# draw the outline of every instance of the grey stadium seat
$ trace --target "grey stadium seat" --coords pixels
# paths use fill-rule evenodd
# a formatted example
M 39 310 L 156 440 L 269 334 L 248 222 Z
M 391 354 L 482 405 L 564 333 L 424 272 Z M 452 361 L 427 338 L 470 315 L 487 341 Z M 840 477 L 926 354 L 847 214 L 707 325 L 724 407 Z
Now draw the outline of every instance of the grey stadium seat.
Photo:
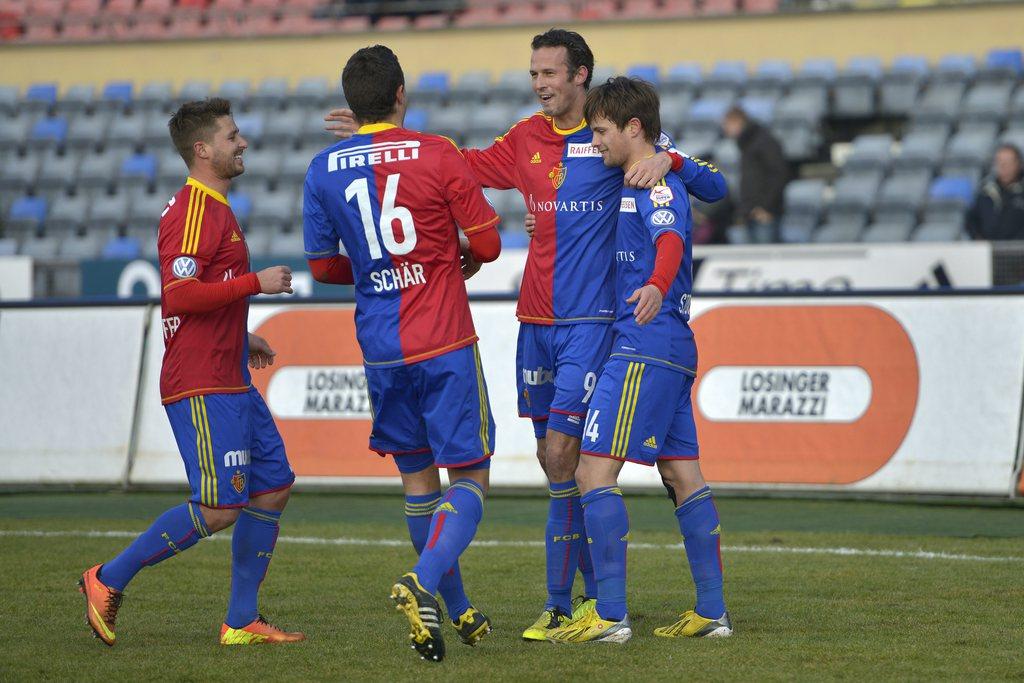
M 89 211 L 90 201 L 86 195 L 79 194 L 74 196 L 64 196 L 50 203 L 50 207 L 45 222 L 45 229 L 48 234 L 67 233 L 74 232 L 82 226 Z
M 170 182 L 179 184 L 183 184 L 188 172 L 185 163 L 176 150 L 172 146 L 167 146 L 160 150 L 157 156 L 157 183 Z M 249 153 L 248 150 L 243 158 L 247 158 Z M 246 173 L 248 173 L 248 165 L 246 165 Z
M 883 221 L 877 220 L 868 226 L 861 236 L 862 242 L 877 243 L 893 243 L 904 242 L 908 240 L 916 222 L 912 220 L 894 221 Z
M 283 155 L 275 149 L 266 148 L 258 150 L 248 149 L 243 155 L 245 170 L 244 178 L 248 182 L 266 182 L 277 179 L 281 168 Z
M 1009 111 L 1011 94 L 1011 84 L 980 84 L 971 89 L 964 100 L 960 116 L 962 120 L 1001 123 L 1006 117 Z
M 254 106 L 269 109 L 277 108 L 289 101 L 288 92 L 288 83 L 286 79 L 282 78 L 268 78 L 261 81 L 257 87 L 253 90 L 249 98 L 250 103 Z
M 1024 125 L 1024 84 L 1022 84 L 1012 96 L 1008 118 L 1009 118 L 1011 128 L 1018 123 Z
M 0 152 L 8 154 L 13 150 L 23 146 L 27 139 L 30 128 L 34 120 L 33 115 L 26 113 L 21 113 L 13 117 L 6 117 L 0 118 Z
M 250 253 L 253 257 L 265 257 L 270 247 L 270 242 L 273 236 L 270 231 L 249 230 L 245 234 L 246 243 L 249 249 Z
M 71 258 L 80 260 L 93 259 L 98 257 L 104 243 L 101 234 L 92 232 L 68 235 L 61 240 L 58 249 L 58 257 Z
M 16 114 L 20 105 L 20 95 L 17 87 L 13 86 L 0 85 L 0 114 L 9 117 Z
M 64 155 L 59 155 L 52 151 L 46 153 L 43 157 L 37 182 L 37 186 L 44 191 L 69 189 L 77 185 L 78 173 L 81 163 L 82 155 L 75 151 L 69 150 Z
M 98 230 L 109 230 L 125 224 L 127 221 L 129 205 L 129 198 L 125 192 L 112 195 L 101 196 L 93 200 L 85 221 L 87 230 L 93 231 Z
M 478 102 L 482 99 L 486 98 L 490 95 L 491 79 L 490 72 L 485 70 L 475 70 L 464 73 L 451 88 L 451 94 L 455 100 Z
M 155 233 L 162 213 L 170 197 L 157 193 L 142 193 L 131 196 L 127 219 L 128 230 L 150 231 Z
M 21 243 L 19 253 L 23 255 L 30 256 L 37 259 L 52 259 L 56 258 L 59 246 L 59 239 L 52 236 L 47 236 L 27 235 Z
M 304 243 L 302 231 L 292 231 L 290 232 L 279 232 L 271 236 L 267 251 L 267 255 L 271 257 L 288 258 L 302 258 L 304 253 Z
M 497 82 L 492 85 L 490 90 L 492 99 L 512 102 L 521 104 L 534 97 L 529 74 L 524 69 L 512 69 L 502 73 Z
M 735 141 L 729 138 L 722 138 L 714 147 L 711 153 L 711 157 L 715 164 L 721 171 L 727 175 L 738 171 L 740 160 L 740 151 Z
M 905 116 L 910 112 L 919 95 L 921 88 L 927 77 L 928 71 L 928 65 L 924 58 L 908 57 L 910 58 L 897 58 L 890 69 L 883 75 L 879 87 L 879 111 L 884 115 Z
M 297 85 L 295 89 L 290 95 L 290 99 L 293 103 L 298 105 L 320 109 L 327 103 L 328 99 L 332 94 L 331 88 L 327 79 L 323 78 L 303 78 Z
M 824 193 L 826 186 L 825 181 L 812 179 L 790 181 L 785 190 L 785 205 L 784 214 L 780 228 L 781 235 L 784 242 L 804 242 L 809 241 L 811 233 L 817 224 L 824 204 Z
M 24 156 L 9 154 L 0 167 L 0 189 L 23 192 L 35 186 L 40 167 L 40 157 L 36 154 L 30 153 Z
M 932 124 L 948 124 L 954 121 L 966 88 L 965 84 L 960 82 L 932 82 L 915 105 L 912 112 L 912 118 L 915 124 L 919 123 Z
M 146 114 L 140 136 L 141 141 L 146 145 L 151 148 L 159 149 L 164 148 L 171 143 L 170 134 L 168 125 L 170 117 L 159 111 L 151 111 Z
M 308 111 L 304 114 L 304 121 L 298 141 L 304 146 L 318 146 L 322 148 L 338 141 L 333 135 L 325 130 L 324 112 L 320 110 Z M 263 136 L 266 137 L 265 131 Z
M 0 240 L 0 256 L 12 256 L 17 253 L 18 245 L 18 241 L 11 237 L 2 237 Z
M 114 116 L 108 131 L 108 137 L 111 142 L 120 145 L 136 145 L 143 141 L 147 118 L 145 115 L 136 112 L 131 114 L 121 113 Z
M 514 122 L 515 108 L 507 104 L 499 103 L 488 104 L 469 109 L 468 124 L 461 134 L 464 136 L 494 134 L 500 131 L 506 131 Z
M 230 79 L 221 83 L 215 90 L 217 96 L 226 99 L 230 101 L 234 109 L 241 110 L 249 104 L 250 98 L 251 85 L 249 81 L 244 79 Z
M 915 170 L 926 169 L 930 171 L 937 167 L 943 158 L 946 141 L 946 135 L 924 132 L 911 133 L 904 137 L 901 143 L 900 152 L 892 162 L 895 169 Z
M 882 75 L 881 61 L 876 58 L 854 58 L 839 75 L 836 80 L 833 92 L 833 114 L 840 117 L 852 118 L 873 116 L 876 109 L 875 97 L 876 89 Z
M 456 105 L 434 111 L 429 118 L 428 127 L 429 132 L 443 135 L 454 138 L 461 138 L 466 134 L 469 123 L 470 113 L 468 108 Z
M 891 152 L 893 141 L 891 136 L 886 134 L 877 134 L 873 135 L 861 135 L 854 139 L 851 151 L 844 164 L 844 173 L 849 170 L 883 170 L 888 167 L 891 156 Z
M 916 211 L 920 209 L 925 200 L 932 176 L 931 172 L 926 170 L 918 171 L 905 171 L 893 174 L 884 182 L 878 195 L 878 207 L 897 207 L 906 208 Z
M 283 143 L 291 144 L 299 139 L 307 118 L 305 109 L 299 108 L 293 108 L 274 114 L 264 121 L 263 140 L 264 144 Z
M 135 97 L 135 104 L 137 108 L 143 109 L 165 111 L 173 108 L 171 105 L 174 95 L 172 84 L 166 81 L 148 82 L 142 85 Z
M 278 228 L 283 225 L 288 224 L 292 221 L 296 210 L 296 197 L 290 190 L 279 190 L 275 192 L 265 192 L 254 195 L 253 206 L 250 216 L 250 224 Z
M 109 150 L 99 153 L 90 153 L 85 155 L 79 168 L 78 179 L 78 186 L 86 188 L 105 188 L 110 186 L 118 171 L 121 159 L 119 154 Z
M 663 96 L 660 101 L 660 115 L 663 128 L 676 128 L 683 124 L 686 120 L 690 109 L 693 103 L 693 98 L 691 93 L 687 91 L 682 91 L 676 93 Z
M 865 219 L 859 220 L 849 219 L 837 222 L 828 221 L 821 228 L 812 235 L 812 241 L 816 243 L 850 243 L 860 241 L 860 236 L 866 223 L 866 215 Z
M 68 147 L 79 149 L 95 148 L 103 145 L 107 140 L 107 135 L 112 119 L 112 113 L 107 112 L 94 114 L 90 116 L 80 115 L 74 118 L 69 125 L 66 143 Z
M 77 84 L 71 86 L 59 97 L 55 107 L 55 111 L 58 115 L 79 114 L 90 108 L 95 99 L 95 85 Z
M 176 103 L 179 104 L 188 101 L 202 100 L 210 96 L 212 92 L 212 86 L 208 81 L 190 80 L 183 84 L 182 88 L 177 93 L 175 99 Z
M 955 134 L 948 143 L 943 163 L 944 175 L 957 175 L 957 173 L 949 173 L 945 169 L 950 168 L 979 169 L 989 164 L 995 142 L 995 135 L 982 132 L 968 132 Z
M 957 241 L 961 239 L 963 232 L 962 225 L 955 223 L 940 223 L 926 222 L 919 227 L 912 236 L 912 240 L 916 242 L 944 242 Z
M 279 184 L 301 186 L 304 181 L 307 170 L 312 159 L 319 151 L 319 147 L 313 148 L 302 148 L 292 153 L 284 155 L 283 160 L 277 177 Z

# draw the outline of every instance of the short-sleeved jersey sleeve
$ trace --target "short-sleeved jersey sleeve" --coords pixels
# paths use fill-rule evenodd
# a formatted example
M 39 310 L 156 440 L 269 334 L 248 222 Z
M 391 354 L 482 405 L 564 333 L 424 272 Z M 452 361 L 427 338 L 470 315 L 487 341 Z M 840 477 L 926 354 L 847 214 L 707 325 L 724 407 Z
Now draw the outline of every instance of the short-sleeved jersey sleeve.
M 687 198 L 671 187 L 665 184 L 659 184 L 649 190 L 636 190 L 636 200 L 637 210 L 650 235 L 653 244 L 661 235 L 667 232 L 675 232 L 685 243 L 686 237 L 686 229 L 685 222 L 688 218 Z
M 180 192 L 170 201 L 161 218 L 158 236 L 158 253 L 162 281 L 165 289 L 186 281 L 199 279 L 216 254 L 221 240 L 223 226 L 215 219 L 216 207 L 207 206 L 215 201 L 206 196 L 204 192 L 194 187 L 188 187 L 187 191 Z
M 315 158 L 307 171 L 303 191 L 303 233 L 305 258 L 310 259 L 328 258 L 339 254 L 339 238 L 334 229 L 323 206 L 316 183 L 313 164 L 317 162 Z
M 484 195 L 480 183 L 474 175 L 462 153 L 453 145 L 445 144 L 443 148 L 440 166 L 444 190 L 445 200 L 460 229 L 468 236 L 494 226 L 499 222 L 499 217 Z
M 483 150 L 471 149 L 464 149 L 463 154 L 468 165 L 480 183 L 485 187 L 496 189 L 512 189 L 516 187 L 515 137 L 516 125 L 504 135 L 497 138 L 491 146 Z

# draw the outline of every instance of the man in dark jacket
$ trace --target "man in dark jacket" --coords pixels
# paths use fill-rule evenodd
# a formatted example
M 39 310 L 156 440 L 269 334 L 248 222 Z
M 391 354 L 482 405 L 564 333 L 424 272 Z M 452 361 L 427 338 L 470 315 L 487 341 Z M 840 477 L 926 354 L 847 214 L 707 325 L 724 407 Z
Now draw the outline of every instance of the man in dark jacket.
M 783 191 L 789 179 L 789 167 L 780 144 L 768 129 L 750 118 L 742 108 L 734 105 L 726 114 L 722 124 L 725 135 L 736 140 L 740 153 L 740 187 L 735 220 L 738 225 L 747 225 L 751 241 L 761 243 L 779 241 L 778 227 L 783 208 Z
M 993 175 L 984 181 L 967 216 L 968 233 L 976 240 L 1024 240 L 1024 165 L 1021 152 L 1015 145 L 1004 143 L 997 148 L 993 164 Z

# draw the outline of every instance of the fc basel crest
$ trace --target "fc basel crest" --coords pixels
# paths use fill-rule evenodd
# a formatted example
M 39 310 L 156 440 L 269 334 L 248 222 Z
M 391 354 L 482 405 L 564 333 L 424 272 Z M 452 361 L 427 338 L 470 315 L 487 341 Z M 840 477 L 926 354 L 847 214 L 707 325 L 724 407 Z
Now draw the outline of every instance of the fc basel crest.
M 236 473 L 232 476 L 231 483 L 233 487 L 238 493 L 242 493 L 245 487 L 245 475 L 240 471 L 236 471 Z
M 554 188 L 558 189 L 562 186 L 567 174 L 567 169 L 561 160 L 559 163 L 550 170 L 548 176 L 551 181 Z

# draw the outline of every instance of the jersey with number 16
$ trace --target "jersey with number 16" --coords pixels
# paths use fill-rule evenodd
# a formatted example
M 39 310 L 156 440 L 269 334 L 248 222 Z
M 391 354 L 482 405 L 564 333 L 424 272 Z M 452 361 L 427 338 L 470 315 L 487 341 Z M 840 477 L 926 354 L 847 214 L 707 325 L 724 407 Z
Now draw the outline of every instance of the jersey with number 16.
M 458 228 L 468 235 L 490 228 L 499 220 L 457 147 L 448 138 L 411 131 L 388 124 L 374 124 L 360 128 L 354 136 L 320 152 L 310 163 L 305 182 L 303 207 L 305 254 L 308 259 L 328 258 L 339 253 L 339 239 L 351 261 L 355 282 L 357 335 L 367 366 L 390 367 L 421 361 L 472 344 L 476 339 L 460 265 Z

